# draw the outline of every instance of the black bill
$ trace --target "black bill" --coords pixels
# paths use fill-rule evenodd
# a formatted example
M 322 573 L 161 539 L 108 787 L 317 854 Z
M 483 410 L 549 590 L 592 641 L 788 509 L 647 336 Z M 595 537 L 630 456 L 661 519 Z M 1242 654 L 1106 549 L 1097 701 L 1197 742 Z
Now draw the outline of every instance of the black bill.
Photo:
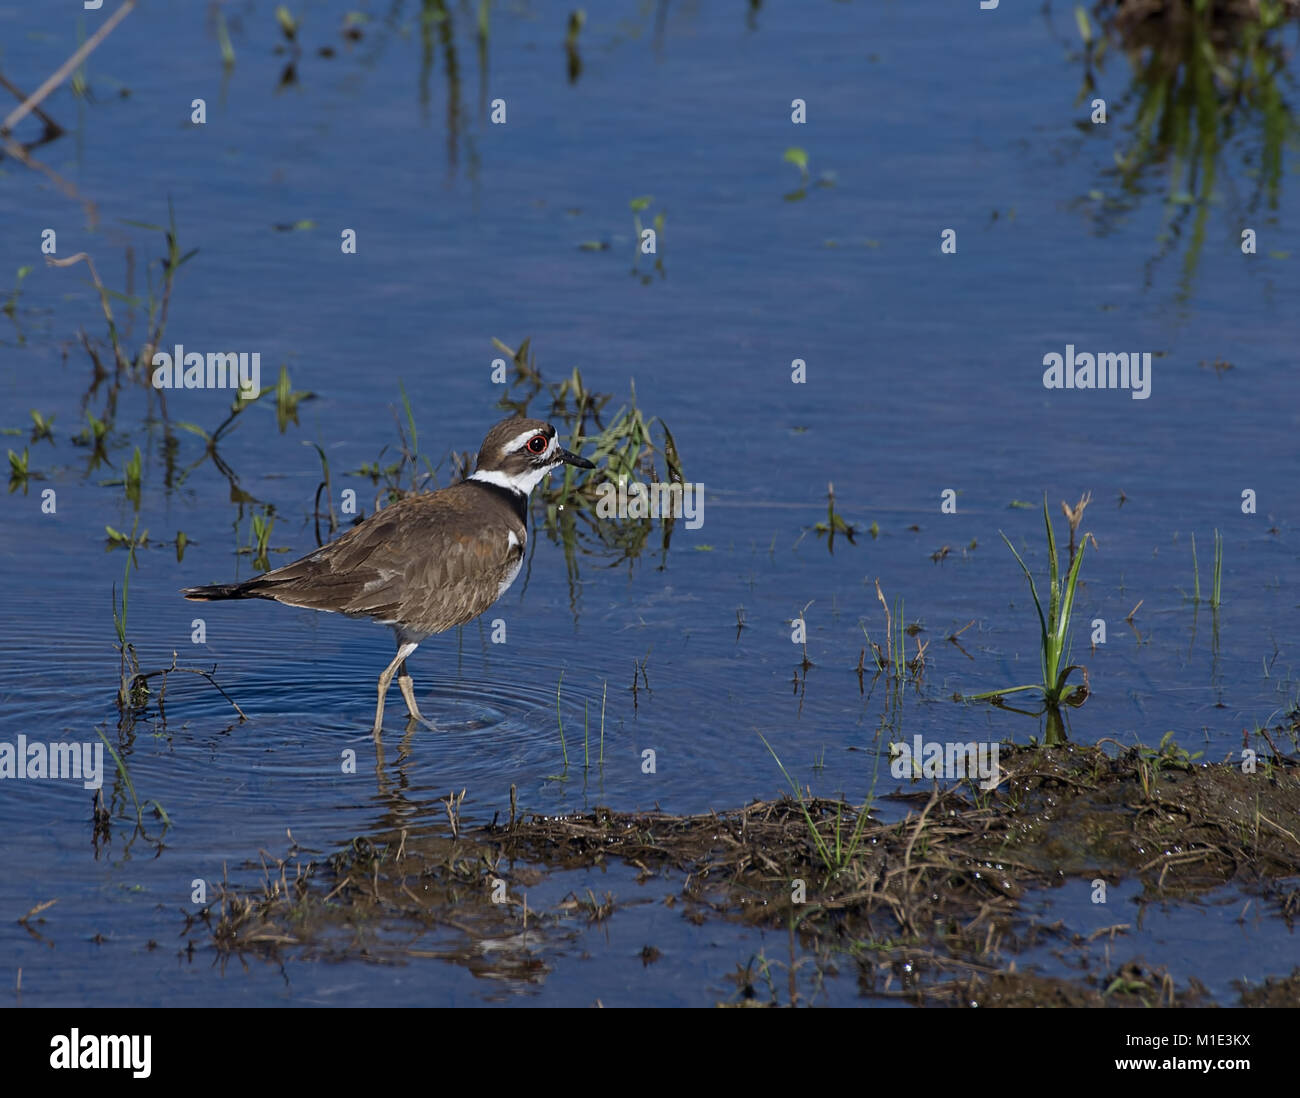
M 562 448 L 557 450 L 557 455 L 562 462 L 584 469 L 591 469 L 595 468 L 594 463 L 580 456 Z

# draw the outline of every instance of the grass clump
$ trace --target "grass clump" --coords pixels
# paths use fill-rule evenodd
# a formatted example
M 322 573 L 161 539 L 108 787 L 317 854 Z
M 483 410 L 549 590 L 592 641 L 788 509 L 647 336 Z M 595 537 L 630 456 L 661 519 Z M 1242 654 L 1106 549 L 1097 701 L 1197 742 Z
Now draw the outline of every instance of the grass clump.
M 503 408 L 521 416 L 536 415 L 556 423 L 567 448 L 585 454 L 598 468 L 584 474 L 567 465 L 532 493 L 546 506 L 545 530 L 563 545 L 572 573 L 574 550 L 583 542 L 590 548 L 617 552 L 621 559 L 635 559 L 646 546 L 657 521 L 665 555 L 680 508 L 677 504 L 685 478 L 675 439 L 664 420 L 646 414 L 638 405 L 634 384 L 628 401 L 610 415 L 606 410 L 613 396 L 590 389 L 576 367 L 560 382 L 544 382 L 527 338 L 515 350 L 495 338 L 494 346 L 508 357 L 507 390 L 500 403 Z M 630 492 L 642 493 L 647 485 L 663 484 L 676 493 L 673 506 L 658 516 L 634 512 L 630 505 L 628 517 L 608 516 L 598 504 L 607 502 L 622 481 Z M 529 408 L 540 395 L 550 397 L 550 408 Z
M 1211 593 L 1209 601 L 1212 608 L 1217 611 L 1221 604 L 1221 589 L 1223 554 L 1222 534 L 1216 528 L 1214 532 L 1214 556 Z M 1198 604 L 1203 601 L 1199 581 L 1199 568 L 1196 550 L 1195 534 L 1191 534 L 1191 547 L 1194 575 L 1193 601 Z
M 759 738 L 771 754 L 782 774 L 793 791 L 801 810 L 818 855 L 829 874 L 835 874 L 846 868 L 852 861 L 861 848 L 865 827 L 870 821 L 870 808 L 873 795 L 869 793 L 861 808 L 856 810 L 856 820 L 851 830 L 846 835 L 843 814 L 847 806 L 837 801 L 836 813 L 833 819 L 830 836 L 823 835 L 813 818 L 805 793 L 793 779 L 768 741 L 759 732 Z
M 1084 497 L 1074 510 L 1064 507 L 1071 529 L 1070 558 L 1066 572 L 1062 576 L 1055 536 L 1044 494 L 1043 513 L 1046 533 L 1049 569 L 1048 584 L 1048 604 L 1045 612 L 1033 575 L 1004 532 L 1000 534 L 1022 569 L 1029 583 L 1040 626 L 1040 682 L 1009 687 L 968 696 L 967 700 L 997 700 L 1006 695 L 1026 691 L 1039 691 L 1047 710 L 1057 710 L 1062 704 L 1077 707 L 1083 704 L 1089 693 L 1086 667 L 1069 663 L 1069 633 L 1084 545 L 1092 536 L 1086 532 L 1076 547 L 1074 535 L 1089 498 Z M 1068 689 L 1070 674 L 1077 670 L 1083 674 L 1084 682 Z

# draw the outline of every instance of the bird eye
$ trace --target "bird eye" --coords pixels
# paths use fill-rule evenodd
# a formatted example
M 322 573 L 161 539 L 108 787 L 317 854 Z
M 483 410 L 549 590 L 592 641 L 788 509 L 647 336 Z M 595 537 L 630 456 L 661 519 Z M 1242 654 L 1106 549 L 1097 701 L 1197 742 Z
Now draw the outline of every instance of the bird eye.
M 535 455 L 540 455 L 545 452 L 549 445 L 549 441 L 545 435 L 540 434 L 533 437 L 528 441 L 527 446 L 528 451 Z

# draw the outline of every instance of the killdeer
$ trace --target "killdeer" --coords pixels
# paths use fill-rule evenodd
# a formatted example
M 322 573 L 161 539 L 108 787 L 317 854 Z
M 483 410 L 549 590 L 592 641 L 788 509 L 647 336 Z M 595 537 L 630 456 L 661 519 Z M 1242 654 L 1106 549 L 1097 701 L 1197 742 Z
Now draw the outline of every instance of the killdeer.
M 184 588 L 181 592 L 187 599 L 199 601 L 263 598 L 293 606 L 370 618 L 395 630 L 398 652 L 380 676 L 373 734 L 379 740 L 387 692 L 395 673 L 410 716 L 428 725 L 417 706 L 406 660 L 424 639 L 480 616 L 508 590 L 521 568 L 527 536 L 527 508 L 530 491 L 556 466 L 565 463 L 584 469 L 594 469 L 593 463 L 559 446 L 554 427 L 544 421 L 517 417 L 497 423 L 488 433 L 478 454 L 475 471 L 467 480 L 432 493 L 410 496 L 384 507 L 334 541 L 296 561 L 243 582 Z

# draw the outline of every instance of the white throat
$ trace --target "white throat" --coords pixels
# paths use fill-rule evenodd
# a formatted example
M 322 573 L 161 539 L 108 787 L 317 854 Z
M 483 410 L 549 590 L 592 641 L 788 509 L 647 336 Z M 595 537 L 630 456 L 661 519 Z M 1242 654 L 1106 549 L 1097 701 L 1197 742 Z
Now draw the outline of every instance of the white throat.
M 539 469 L 531 469 L 516 476 L 511 476 L 499 470 L 476 471 L 468 479 L 501 487 L 528 496 L 533 488 L 551 471 L 550 467 Z

